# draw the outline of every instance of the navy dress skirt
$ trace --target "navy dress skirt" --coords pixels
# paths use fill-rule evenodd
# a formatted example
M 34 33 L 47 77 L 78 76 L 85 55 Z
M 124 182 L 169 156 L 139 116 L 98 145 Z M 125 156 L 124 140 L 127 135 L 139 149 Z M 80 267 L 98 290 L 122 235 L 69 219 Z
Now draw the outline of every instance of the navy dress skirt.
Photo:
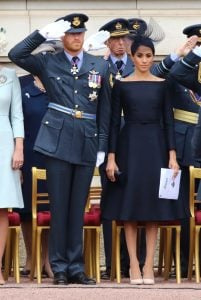
M 41 124 L 41 121 L 47 109 L 48 103 L 48 99 L 46 93 L 41 91 L 34 85 L 32 76 L 32 80 L 29 80 L 29 82 L 24 88 L 22 85 L 22 99 L 24 119 L 25 134 L 24 147 L 24 165 L 22 169 L 23 179 L 22 190 L 24 202 L 24 209 L 20 209 L 21 219 L 25 221 L 31 220 L 32 206 L 32 167 L 42 168 L 46 168 L 45 157 L 41 154 L 37 152 L 33 151 L 33 148 L 37 134 Z M 47 192 L 47 186 L 46 182 L 39 182 L 39 192 L 43 193 Z M 46 205 L 41 205 L 39 210 L 48 210 L 50 206 Z
M 102 203 L 102 218 L 111 220 L 134 221 L 156 221 L 181 219 L 186 217 L 186 211 L 181 199 L 177 200 L 162 199 L 158 197 L 161 168 L 167 168 L 169 159 L 169 150 L 175 149 L 174 126 L 173 113 L 171 103 L 169 85 L 167 81 L 117 81 L 113 89 L 112 96 L 112 114 L 110 138 L 109 152 L 115 153 L 116 161 L 121 173 L 119 182 L 112 182 L 108 180 L 103 196 Z M 120 131 L 121 110 L 124 112 L 125 122 L 124 128 Z

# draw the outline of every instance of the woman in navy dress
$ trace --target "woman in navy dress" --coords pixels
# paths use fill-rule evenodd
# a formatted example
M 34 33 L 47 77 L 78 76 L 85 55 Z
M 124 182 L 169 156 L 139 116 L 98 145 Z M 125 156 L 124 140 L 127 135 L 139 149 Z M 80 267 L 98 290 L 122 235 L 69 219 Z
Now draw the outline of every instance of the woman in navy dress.
M 173 114 L 167 81 L 160 78 L 156 77 L 150 73 L 150 68 L 153 62 L 155 50 L 152 41 L 146 37 L 136 37 L 131 49 L 131 56 L 135 66 L 135 70 L 132 75 L 120 81 L 116 81 L 112 94 L 112 111 L 111 128 L 108 161 L 106 169 L 107 175 L 109 180 L 103 198 L 102 217 L 111 220 L 119 220 L 124 221 L 124 226 L 127 244 L 130 260 L 130 282 L 133 284 L 154 284 L 153 263 L 154 259 L 155 245 L 157 237 L 158 221 L 167 220 L 173 220 L 184 217 L 185 211 L 183 204 L 178 201 L 158 198 L 160 175 L 161 168 L 173 168 L 175 177 L 179 169 L 176 159 L 175 144 L 173 124 Z M 145 264 L 143 270 L 143 278 L 142 278 L 136 253 L 137 221 L 144 221 L 146 228 L 146 236 L 147 250 Z M 125 119 L 125 125 L 120 133 L 120 122 L 122 109 L 123 110 Z M 118 171 L 122 174 L 118 176 L 114 175 Z

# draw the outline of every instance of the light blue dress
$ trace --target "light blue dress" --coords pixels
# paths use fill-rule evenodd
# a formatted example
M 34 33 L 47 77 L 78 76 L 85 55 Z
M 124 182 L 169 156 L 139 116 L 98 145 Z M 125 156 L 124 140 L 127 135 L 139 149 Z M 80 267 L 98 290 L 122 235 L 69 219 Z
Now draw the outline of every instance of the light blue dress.
M 20 170 L 12 170 L 12 158 L 14 150 L 14 139 L 17 137 L 24 137 L 23 115 L 22 110 L 21 90 L 20 88 L 19 81 L 14 70 L 6 68 L 2 68 L 0 71 L 0 171 L 1 169 L 0 178 L 0 208 L 23 208 L 23 199 L 21 189 L 20 174 Z

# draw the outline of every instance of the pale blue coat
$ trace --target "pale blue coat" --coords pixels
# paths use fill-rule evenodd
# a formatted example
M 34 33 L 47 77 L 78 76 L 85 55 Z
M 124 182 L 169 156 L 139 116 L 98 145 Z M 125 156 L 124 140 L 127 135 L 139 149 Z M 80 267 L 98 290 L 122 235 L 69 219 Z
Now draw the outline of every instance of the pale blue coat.
M 20 174 L 20 170 L 12 170 L 12 159 L 14 148 L 14 139 L 17 137 L 24 137 L 23 115 L 22 110 L 21 90 L 20 88 L 19 81 L 14 70 L 6 68 L 2 68 L 0 71 L 0 168 L 1 172 L 0 179 L 0 208 L 11 208 L 15 207 L 22 208 L 23 206 L 23 201 L 21 189 Z

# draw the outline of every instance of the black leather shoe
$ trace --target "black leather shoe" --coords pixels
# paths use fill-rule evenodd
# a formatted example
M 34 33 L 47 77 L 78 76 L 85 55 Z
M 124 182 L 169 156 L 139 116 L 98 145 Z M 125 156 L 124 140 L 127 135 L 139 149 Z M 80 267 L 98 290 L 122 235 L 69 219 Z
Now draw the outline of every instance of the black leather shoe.
M 110 278 L 111 269 L 110 268 L 106 268 L 106 270 L 105 271 L 101 271 L 101 279 L 105 280 L 109 280 Z
M 30 274 L 30 270 L 28 269 L 24 269 L 20 271 L 20 276 L 24 277 L 28 277 Z
M 64 285 L 68 284 L 68 282 L 67 277 L 65 272 L 58 272 L 54 274 L 54 275 L 53 283 L 56 285 Z
M 83 272 L 80 272 L 76 274 L 75 275 L 68 278 L 68 282 L 70 283 L 74 283 L 88 285 L 95 285 L 96 283 L 96 281 L 86 276 L 87 275 Z

